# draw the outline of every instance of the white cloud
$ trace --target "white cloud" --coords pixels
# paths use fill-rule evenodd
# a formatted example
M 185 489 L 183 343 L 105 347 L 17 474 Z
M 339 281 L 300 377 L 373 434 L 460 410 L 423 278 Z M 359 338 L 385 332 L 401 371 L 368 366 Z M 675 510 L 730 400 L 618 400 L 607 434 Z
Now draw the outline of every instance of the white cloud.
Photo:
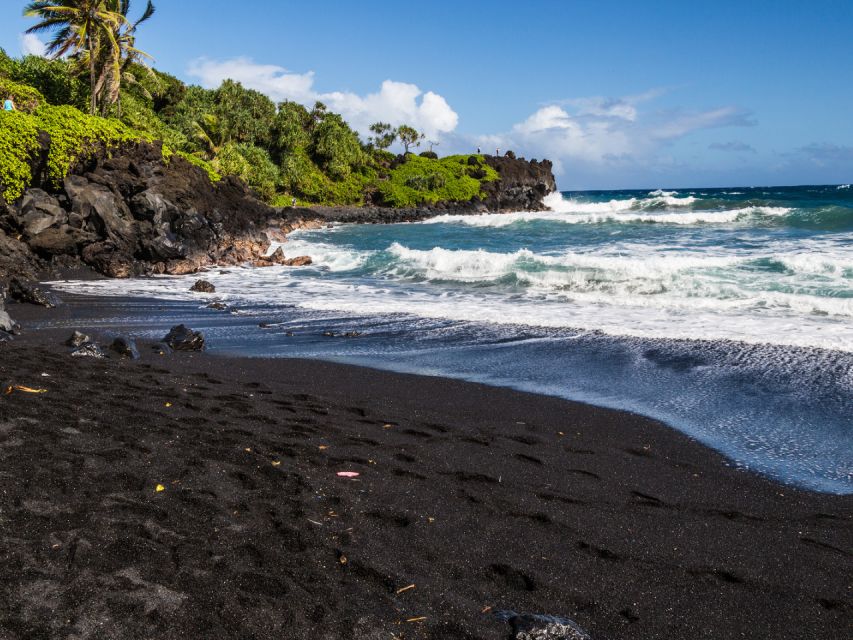
M 423 92 L 417 85 L 389 80 L 383 82 L 378 92 L 362 96 L 351 92 L 319 92 L 314 89 L 314 72 L 295 73 L 276 65 L 258 64 L 247 58 L 218 61 L 203 58 L 195 61 L 189 67 L 189 74 L 199 79 L 203 87 L 214 88 L 227 78 L 241 82 L 246 87 L 260 91 L 276 101 L 289 100 L 309 105 L 316 101 L 324 102 L 332 111 L 339 112 L 358 131 L 366 133 L 371 123 L 384 120 L 394 125 L 409 124 L 433 137 L 453 131 L 458 123 L 458 116 L 443 97 L 431 91 Z
M 673 159 L 663 153 L 665 146 L 698 130 L 732 126 L 751 126 L 755 123 L 747 112 L 730 106 L 702 111 L 674 109 L 663 111 L 642 108 L 642 104 L 653 100 L 663 93 L 658 89 L 643 94 L 618 98 L 589 97 L 558 101 L 543 106 L 504 134 L 480 136 L 475 141 L 487 148 L 512 149 L 529 157 L 549 157 L 555 164 L 555 170 L 559 175 L 567 167 L 583 166 L 585 170 L 597 165 L 599 172 L 628 165 L 670 165 Z
M 19 35 L 20 48 L 23 55 L 27 55 L 44 56 L 46 47 L 44 42 L 43 42 L 34 34 L 28 34 L 24 33 Z

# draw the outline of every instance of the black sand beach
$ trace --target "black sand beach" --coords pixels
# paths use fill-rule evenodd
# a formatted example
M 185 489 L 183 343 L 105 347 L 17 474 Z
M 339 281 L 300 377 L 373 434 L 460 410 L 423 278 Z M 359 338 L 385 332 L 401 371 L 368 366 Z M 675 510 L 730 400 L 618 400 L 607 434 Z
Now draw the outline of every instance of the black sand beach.
M 61 312 L 13 305 L 9 311 L 26 326 L 22 337 L 0 346 L 0 383 L 45 390 L 0 395 L 0 639 L 67 638 L 508 638 L 512 629 L 495 615 L 498 611 L 566 615 L 596 638 L 701 638 L 850 638 L 853 610 L 851 595 L 853 498 L 805 492 L 730 468 L 721 456 L 667 427 L 643 417 L 542 396 L 439 378 L 404 375 L 314 361 L 229 358 L 199 354 L 160 355 L 143 344 L 141 361 L 72 359 L 63 344 L 67 331 L 27 331 L 28 320 Z M 359 473 L 353 480 L 336 476 L 341 470 Z

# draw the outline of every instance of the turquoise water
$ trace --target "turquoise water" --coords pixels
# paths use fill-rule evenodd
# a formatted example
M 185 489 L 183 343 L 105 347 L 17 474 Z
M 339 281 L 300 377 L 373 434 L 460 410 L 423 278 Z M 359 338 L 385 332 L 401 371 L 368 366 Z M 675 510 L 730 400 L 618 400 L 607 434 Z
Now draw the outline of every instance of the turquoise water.
M 455 376 L 636 411 L 662 420 L 726 454 L 735 465 L 765 473 L 785 482 L 836 493 L 853 491 L 853 189 L 835 186 L 556 193 L 546 199 L 551 211 L 467 216 L 446 215 L 418 224 L 346 226 L 294 233 L 283 248 L 288 256 L 311 255 L 315 264 L 306 268 L 237 269 L 209 275 L 219 297 L 239 307 L 243 318 L 263 318 L 274 325 L 263 332 L 239 323 L 209 323 L 215 349 L 231 352 L 323 358 L 407 371 Z M 189 299 L 187 277 L 65 285 L 79 291 Z M 323 337 L 356 330 L 358 338 Z

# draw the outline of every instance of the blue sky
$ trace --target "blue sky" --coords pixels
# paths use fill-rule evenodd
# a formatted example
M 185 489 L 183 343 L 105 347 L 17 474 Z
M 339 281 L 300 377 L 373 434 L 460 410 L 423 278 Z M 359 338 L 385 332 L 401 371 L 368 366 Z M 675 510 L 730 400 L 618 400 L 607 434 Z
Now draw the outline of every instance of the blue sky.
M 323 100 L 361 129 L 377 119 L 413 122 L 440 143 L 439 152 L 511 148 L 526 156 L 554 159 L 562 189 L 637 188 L 773 184 L 848 183 L 853 181 L 853 6 L 851 0 L 667 1 L 624 1 L 432 2 L 424 3 L 326 1 L 320 4 L 279 0 L 155 0 L 158 12 L 140 33 L 139 46 L 156 56 L 156 66 L 188 81 L 213 86 L 229 75 L 278 99 Z M 3 0 L 0 10 L 0 45 L 13 55 L 22 51 L 21 33 L 31 22 L 20 15 L 23 2 Z

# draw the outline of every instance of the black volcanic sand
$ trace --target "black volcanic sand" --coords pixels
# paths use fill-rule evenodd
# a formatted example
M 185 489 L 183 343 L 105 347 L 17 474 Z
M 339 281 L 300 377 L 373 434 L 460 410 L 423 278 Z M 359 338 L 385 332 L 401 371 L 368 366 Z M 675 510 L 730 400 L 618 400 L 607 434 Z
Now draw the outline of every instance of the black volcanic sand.
M 851 599 L 853 498 L 802 492 L 726 466 L 722 457 L 661 424 L 638 416 L 535 395 L 439 378 L 403 375 L 314 361 L 245 359 L 183 354 L 160 356 L 145 344 L 141 361 L 72 359 L 62 344 L 66 332 L 43 330 L 0 345 L 0 383 L 47 389 L 40 395 L 18 391 L 0 397 L 0 639 L 75 638 L 304 638 L 319 639 L 508 638 L 511 629 L 493 614 L 501 610 L 569 616 L 597 639 L 849 638 L 853 619 Z M 339 478 L 338 471 L 357 471 L 358 479 Z M 9 309 L 15 318 L 25 315 L 17 304 Z

